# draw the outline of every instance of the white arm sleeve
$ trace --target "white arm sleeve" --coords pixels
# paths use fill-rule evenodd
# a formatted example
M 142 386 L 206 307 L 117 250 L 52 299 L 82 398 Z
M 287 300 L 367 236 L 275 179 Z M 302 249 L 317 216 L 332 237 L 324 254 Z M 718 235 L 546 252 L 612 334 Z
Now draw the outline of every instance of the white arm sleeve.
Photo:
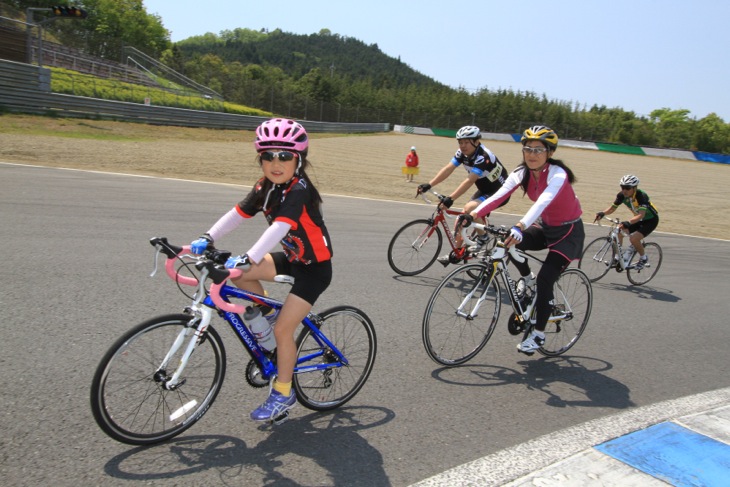
M 224 236 L 239 226 L 244 221 L 244 217 L 240 215 L 235 207 L 224 215 L 208 230 L 207 234 L 215 241 Z
M 265 255 L 271 251 L 287 234 L 291 228 L 291 225 L 287 223 L 279 221 L 275 221 L 262 235 L 259 239 L 249 250 L 247 254 L 252 261 L 257 264 L 261 262 Z

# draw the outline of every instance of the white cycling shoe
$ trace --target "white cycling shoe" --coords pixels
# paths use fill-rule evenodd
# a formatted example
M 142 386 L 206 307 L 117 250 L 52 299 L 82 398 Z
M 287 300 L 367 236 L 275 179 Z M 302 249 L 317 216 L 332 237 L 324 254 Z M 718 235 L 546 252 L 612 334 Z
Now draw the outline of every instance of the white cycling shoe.
M 533 329 L 529 336 L 517 346 L 518 351 L 524 353 L 531 354 L 538 350 L 545 342 L 545 336 L 544 332 L 538 331 Z

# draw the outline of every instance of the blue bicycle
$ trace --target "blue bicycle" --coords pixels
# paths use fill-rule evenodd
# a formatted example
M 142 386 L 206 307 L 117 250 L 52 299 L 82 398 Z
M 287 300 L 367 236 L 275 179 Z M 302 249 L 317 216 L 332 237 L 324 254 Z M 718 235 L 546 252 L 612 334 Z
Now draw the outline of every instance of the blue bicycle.
M 185 431 L 202 418 L 217 397 L 225 377 L 226 355 L 221 337 L 210 324 L 214 314 L 221 316 L 231 327 L 250 357 L 245 376 L 251 387 L 265 388 L 277 374 L 275 353 L 261 347 L 241 317 L 246 305 L 232 303 L 231 298 L 281 309 L 280 301 L 245 291 L 226 283 L 228 278 L 239 277 L 241 269 L 225 269 L 223 265 L 231 253 L 210 248 L 202 255 L 191 255 L 190 248 L 170 245 L 165 237 L 151 238 L 151 244 L 167 257 L 165 270 L 192 303 L 183 313 L 160 316 L 143 322 L 119 338 L 103 357 L 95 373 L 91 388 L 91 408 L 97 424 L 111 438 L 127 444 L 144 445 L 166 441 Z M 352 306 L 338 306 L 317 314 L 311 313 L 302 321 L 303 327 L 297 339 L 297 361 L 293 383 L 298 402 L 308 409 L 323 411 L 337 408 L 352 399 L 364 385 L 373 367 L 377 346 L 374 326 L 366 314 Z M 189 295 L 180 285 L 194 286 L 197 290 Z M 292 282 L 291 276 L 277 276 L 277 282 Z M 277 424 L 287 419 L 286 413 L 271 421 Z

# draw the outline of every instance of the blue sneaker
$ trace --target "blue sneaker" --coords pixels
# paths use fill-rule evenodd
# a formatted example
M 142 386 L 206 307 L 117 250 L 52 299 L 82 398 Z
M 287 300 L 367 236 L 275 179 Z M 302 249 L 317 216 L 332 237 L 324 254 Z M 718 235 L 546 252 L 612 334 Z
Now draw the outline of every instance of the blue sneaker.
M 296 404 L 296 396 L 293 391 L 290 396 L 285 396 L 272 388 L 269 396 L 265 402 L 250 414 L 251 419 L 255 421 L 270 421 L 275 419 L 294 407 Z

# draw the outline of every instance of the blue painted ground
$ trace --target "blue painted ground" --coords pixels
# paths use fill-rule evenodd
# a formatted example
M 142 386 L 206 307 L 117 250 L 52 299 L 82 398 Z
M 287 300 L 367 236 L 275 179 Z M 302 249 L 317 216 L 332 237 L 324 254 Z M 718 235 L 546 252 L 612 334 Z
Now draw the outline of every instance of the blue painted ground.
M 711 486 L 730 485 L 730 445 L 723 443 L 674 423 L 665 422 L 618 438 L 596 446 L 596 449 L 639 470 L 676 486 Z

